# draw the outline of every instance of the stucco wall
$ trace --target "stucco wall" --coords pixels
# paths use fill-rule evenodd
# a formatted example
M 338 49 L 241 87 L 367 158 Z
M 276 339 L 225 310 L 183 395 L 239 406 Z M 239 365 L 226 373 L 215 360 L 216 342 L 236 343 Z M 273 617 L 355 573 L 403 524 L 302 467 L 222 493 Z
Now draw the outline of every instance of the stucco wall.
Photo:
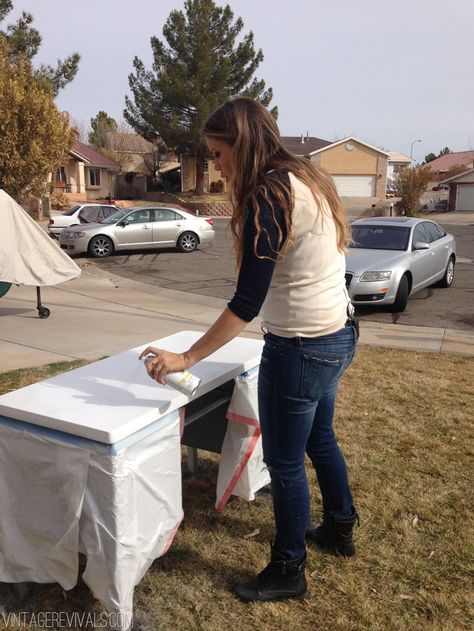
M 89 167 L 85 166 L 85 180 L 86 196 L 88 200 L 103 199 L 109 195 L 114 196 L 114 181 L 111 173 L 104 169 L 100 169 L 100 186 L 92 186 L 90 183 Z
M 334 175 L 374 175 L 377 171 L 377 161 L 378 153 L 355 142 L 351 142 L 353 149 L 349 151 L 346 147 L 346 142 L 326 150 L 320 154 L 321 158 L 320 165 Z

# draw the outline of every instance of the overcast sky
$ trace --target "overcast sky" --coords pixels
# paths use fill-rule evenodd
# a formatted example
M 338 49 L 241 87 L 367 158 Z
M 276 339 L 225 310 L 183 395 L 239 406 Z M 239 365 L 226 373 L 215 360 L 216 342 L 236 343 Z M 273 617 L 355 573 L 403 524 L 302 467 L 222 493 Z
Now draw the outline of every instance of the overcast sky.
M 428 152 L 438 153 L 446 145 L 453 151 L 474 150 L 474 0 L 282 0 L 231 0 L 230 4 L 236 17 L 244 19 L 244 32 L 254 31 L 256 47 L 262 48 L 265 58 L 255 74 L 274 89 L 273 104 L 278 105 L 280 130 L 284 136 L 305 133 L 331 141 L 352 135 L 374 146 L 410 155 L 412 141 L 422 139 L 413 145 L 413 158 L 420 162 Z M 31 13 L 44 41 L 35 62 L 51 63 L 76 51 L 81 54 L 80 70 L 74 81 L 61 92 L 57 99 L 58 106 L 86 125 L 100 109 L 121 121 L 134 56 L 141 58 L 147 67 L 151 66 L 150 36 L 162 37 L 163 26 L 171 10 L 184 8 L 184 0 L 82 0 L 78 2 L 59 0 L 14 0 L 14 10 L 1 25 L 4 29 L 23 9 Z

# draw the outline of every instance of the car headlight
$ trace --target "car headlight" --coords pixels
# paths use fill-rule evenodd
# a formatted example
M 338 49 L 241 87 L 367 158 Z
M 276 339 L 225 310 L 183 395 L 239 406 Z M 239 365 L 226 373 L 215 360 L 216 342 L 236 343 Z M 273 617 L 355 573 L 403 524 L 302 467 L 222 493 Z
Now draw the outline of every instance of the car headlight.
M 390 280 L 391 275 L 392 271 L 365 271 L 361 276 L 359 280 L 362 282 L 366 282 L 383 281 Z
M 86 233 L 84 232 L 72 232 L 64 231 L 64 237 L 68 239 L 75 239 L 85 237 Z

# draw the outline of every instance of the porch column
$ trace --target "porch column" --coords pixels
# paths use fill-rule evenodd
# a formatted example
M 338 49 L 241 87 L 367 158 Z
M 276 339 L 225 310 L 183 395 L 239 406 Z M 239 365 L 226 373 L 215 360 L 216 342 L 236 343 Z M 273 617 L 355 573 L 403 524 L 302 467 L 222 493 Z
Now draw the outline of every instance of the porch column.
M 84 163 L 78 160 L 76 170 L 76 183 L 77 193 L 85 193 L 85 172 Z

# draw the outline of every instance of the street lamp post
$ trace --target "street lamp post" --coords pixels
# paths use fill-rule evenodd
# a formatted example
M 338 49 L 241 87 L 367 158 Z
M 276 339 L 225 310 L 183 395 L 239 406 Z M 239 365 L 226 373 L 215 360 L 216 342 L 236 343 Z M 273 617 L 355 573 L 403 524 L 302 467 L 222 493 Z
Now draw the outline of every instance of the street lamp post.
M 422 142 L 421 139 L 416 139 L 418 140 L 414 140 L 411 144 L 410 155 L 410 159 L 412 159 L 413 148 L 414 144 L 418 142 Z

